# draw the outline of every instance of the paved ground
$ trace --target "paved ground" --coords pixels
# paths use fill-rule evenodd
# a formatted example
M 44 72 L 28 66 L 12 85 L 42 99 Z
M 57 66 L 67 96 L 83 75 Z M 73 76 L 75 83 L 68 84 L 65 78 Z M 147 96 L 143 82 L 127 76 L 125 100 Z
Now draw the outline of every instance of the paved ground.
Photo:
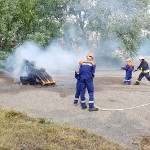
M 139 150 L 138 146 L 134 140 L 137 137 L 143 135 L 150 135 L 150 105 L 134 109 L 121 111 L 106 111 L 90 112 L 87 110 L 81 110 L 80 106 L 74 106 L 73 101 L 75 89 L 75 80 L 73 75 L 53 76 L 57 81 L 57 86 L 52 86 L 42 87 L 42 88 L 31 86 L 23 86 L 16 84 L 14 84 L 12 79 L 4 74 L 0 72 L 0 107 L 18 110 L 26 113 L 32 116 L 37 117 L 47 118 L 59 123 L 66 124 L 91 130 L 111 140 L 116 141 L 123 145 L 131 150 Z M 130 85 L 132 86 L 127 86 L 121 85 L 124 75 L 124 71 L 112 71 L 102 72 L 103 71 L 96 73 L 95 84 L 95 103 L 98 107 L 105 108 L 123 108 L 136 106 L 145 104 L 150 102 L 150 83 L 143 79 L 141 86 Z M 137 77 L 139 72 L 134 73 L 133 83 Z M 85 96 L 88 98 L 88 95 Z

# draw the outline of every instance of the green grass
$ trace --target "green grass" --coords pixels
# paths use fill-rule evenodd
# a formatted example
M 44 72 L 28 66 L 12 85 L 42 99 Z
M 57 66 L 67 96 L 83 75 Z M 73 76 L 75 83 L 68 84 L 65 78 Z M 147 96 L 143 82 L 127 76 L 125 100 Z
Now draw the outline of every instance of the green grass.
M 106 139 L 91 132 L 87 131 L 83 129 L 75 128 L 67 126 L 63 126 L 44 119 L 35 119 L 27 116 L 26 114 L 14 111 L 14 110 L 9 111 L 7 110 L 0 109 L 0 150 L 123 150 L 123 148 L 117 144 L 110 141 Z

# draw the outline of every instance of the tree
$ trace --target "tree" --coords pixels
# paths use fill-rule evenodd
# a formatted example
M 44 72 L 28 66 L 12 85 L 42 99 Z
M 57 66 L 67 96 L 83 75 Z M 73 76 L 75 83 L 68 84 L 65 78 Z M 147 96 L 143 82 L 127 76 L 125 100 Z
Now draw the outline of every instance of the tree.
M 97 53 L 104 54 L 111 54 L 108 52 L 112 52 L 112 48 L 110 43 L 114 42 L 118 42 L 118 46 L 115 48 L 118 48 L 124 55 L 124 57 L 133 57 L 137 52 L 140 45 L 141 37 L 142 39 L 142 34 L 141 30 L 145 28 L 148 28 L 148 18 L 149 14 L 147 13 L 149 8 L 149 0 L 130 0 L 132 1 L 124 0 L 112 0 L 111 2 L 107 0 L 94 0 L 96 1 L 88 0 L 87 1 L 81 0 L 72 0 L 69 8 L 70 8 L 68 12 L 69 18 L 73 18 L 71 20 L 71 24 L 75 23 L 73 24 L 79 29 L 77 30 L 81 32 L 80 34 Z M 107 47 L 103 47 L 107 45 L 104 43 L 108 43 Z
M 64 21 L 63 13 L 66 7 L 66 1 L 64 0 L 28 0 L 30 1 L 22 0 L 0 0 L 0 15 L 1 19 L 0 26 L 0 50 L 7 50 L 9 51 L 16 46 L 21 43 L 25 40 L 34 40 L 38 42 L 44 46 L 51 40 L 53 39 L 61 33 L 61 26 L 63 25 Z

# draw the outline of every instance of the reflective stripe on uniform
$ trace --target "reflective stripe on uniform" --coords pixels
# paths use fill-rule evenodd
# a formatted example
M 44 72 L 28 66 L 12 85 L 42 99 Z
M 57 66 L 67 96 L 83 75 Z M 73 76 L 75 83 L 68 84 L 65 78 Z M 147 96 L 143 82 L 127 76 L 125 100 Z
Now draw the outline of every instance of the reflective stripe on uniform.
M 89 103 L 94 103 L 94 101 L 89 101 Z
M 91 66 L 93 65 L 90 63 L 82 63 L 82 65 L 86 65 Z
M 130 80 L 124 80 L 127 81 L 132 81 Z
M 74 100 L 79 100 L 79 98 L 75 98 Z
M 146 70 L 142 71 L 142 73 L 146 73 L 150 72 L 150 70 Z
M 81 103 L 85 103 L 85 101 L 81 101 Z

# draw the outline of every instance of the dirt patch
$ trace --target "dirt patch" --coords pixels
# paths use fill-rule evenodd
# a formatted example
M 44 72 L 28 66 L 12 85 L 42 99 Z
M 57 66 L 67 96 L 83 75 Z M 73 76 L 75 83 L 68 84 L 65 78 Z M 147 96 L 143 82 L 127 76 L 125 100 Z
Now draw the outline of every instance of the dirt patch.
M 140 139 L 141 150 L 150 150 L 150 136 L 142 136 Z

